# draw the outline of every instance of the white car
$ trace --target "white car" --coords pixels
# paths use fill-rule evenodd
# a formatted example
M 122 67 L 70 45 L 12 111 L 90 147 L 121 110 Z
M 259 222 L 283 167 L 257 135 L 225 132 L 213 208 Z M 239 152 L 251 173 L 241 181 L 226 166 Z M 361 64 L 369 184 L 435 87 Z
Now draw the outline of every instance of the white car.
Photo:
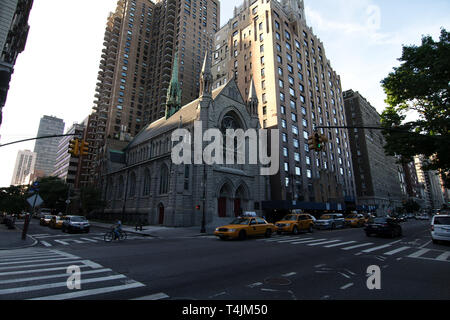
M 432 218 L 431 225 L 431 236 L 434 244 L 440 241 L 450 241 L 450 215 L 437 215 Z

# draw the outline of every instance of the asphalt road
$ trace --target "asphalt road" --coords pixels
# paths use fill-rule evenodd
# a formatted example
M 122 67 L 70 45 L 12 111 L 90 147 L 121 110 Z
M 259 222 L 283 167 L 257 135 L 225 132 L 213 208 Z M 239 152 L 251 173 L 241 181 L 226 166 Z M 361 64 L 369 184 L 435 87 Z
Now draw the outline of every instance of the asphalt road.
M 59 299 L 95 299 L 198 300 L 336 300 L 357 299 L 368 300 L 439 299 L 450 300 L 450 244 L 433 244 L 430 237 L 429 222 L 412 220 L 402 224 L 404 237 L 392 239 L 388 238 L 367 237 L 362 229 L 323 230 L 297 236 L 286 235 L 252 239 L 244 241 L 223 241 L 210 237 L 188 237 L 181 239 L 162 239 L 134 237 L 124 242 L 107 243 L 100 241 L 103 230 L 93 228 L 90 234 L 69 235 L 33 224 L 29 233 L 40 236 L 40 244 L 19 256 L 13 252 L 0 253 L 0 299 L 26 299 L 43 297 Z M 66 279 L 64 268 L 70 265 L 81 265 L 81 290 L 68 290 L 65 284 Z M 381 288 L 370 290 L 367 285 L 369 266 L 376 266 L 379 270 Z

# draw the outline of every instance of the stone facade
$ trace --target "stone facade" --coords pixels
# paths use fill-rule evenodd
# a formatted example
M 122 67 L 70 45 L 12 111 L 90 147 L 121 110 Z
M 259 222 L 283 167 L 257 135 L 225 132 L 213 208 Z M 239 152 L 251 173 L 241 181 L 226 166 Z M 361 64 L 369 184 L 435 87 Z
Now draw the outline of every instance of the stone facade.
M 103 191 L 107 204 L 105 214 L 112 219 L 120 218 L 126 221 L 145 221 L 153 225 L 161 225 L 177 227 L 201 225 L 204 210 L 207 224 L 218 224 L 240 214 L 244 211 L 254 211 L 261 215 L 261 202 L 266 196 L 268 188 L 268 179 L 260 174 L 260 165 L 225 165 L 187 164 L 177 165 L 172 162 L 172 150 L 175 144 L 171 142 L 172 132 L 177 129 L 187 129 L 193 138 L 200 122 L 202 136 L 205 131 L 212 128 L 223 129 L 224 122 L 231 121 L 238 128 L 259 130 L 257 109 L 254 105 L 256 101 L 249 98 L 246 104 L 233 80 L 212 92 L 211 86 L 210 63 L 205 58 L 200 93 L 200 98 L 178 109 L 172 116 L 164 117 L 152 123 L 131 141 L 124 151 L 109 151 L 108 174 L 103 179 Z M 203 150 L 209 143 L 203 142 Z M 246 147 L 246 158 L 250 152 Z M 190 145 L 192 152 L 195 146 Z

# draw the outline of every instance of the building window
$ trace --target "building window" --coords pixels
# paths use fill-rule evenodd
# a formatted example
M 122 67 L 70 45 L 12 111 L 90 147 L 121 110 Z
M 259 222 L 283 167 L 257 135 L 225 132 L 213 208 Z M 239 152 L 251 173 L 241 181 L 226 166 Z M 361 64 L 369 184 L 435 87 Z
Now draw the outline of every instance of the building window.
M 160 190 L 159 194 L 167 194 L 169 189 L 169 174 L 167 166 L 163 164 L 161 167 L 160 178 Z

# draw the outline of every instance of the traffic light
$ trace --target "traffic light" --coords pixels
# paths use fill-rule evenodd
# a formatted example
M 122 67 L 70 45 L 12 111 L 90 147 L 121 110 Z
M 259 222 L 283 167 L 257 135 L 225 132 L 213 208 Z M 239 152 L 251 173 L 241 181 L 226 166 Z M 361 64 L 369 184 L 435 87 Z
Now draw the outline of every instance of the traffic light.
M 68 153 L 72 154 L 74 156 L 79 156 L 80 141 L 78 139 L 74 139 L 69 142 L 69 148 Z
M 83 155 L 88 155 L 89 151 L 89 143 L 87 141 L 83 140 L 82 139 L 80 146 L 80 155 L 85 156 Z
M 310 136 L 308 140 L 308 145 L 310 150 L 316 150 L 316 140 L 315 135 L 311 136 Z
M 320 135 L 317 132 L 313 134 L 315 135 L 310 136 L 308 140 L 308 144 L 310 149 L 319 152 L 324 150 L 326 146 L 326 142 L 328 142 L 328 140 L 325 135 Z
M 319 151 L 323 151 L 325 148 L 328 141 L 327 137 L 324 135 L 320 135 L 316 133 L 317 136 L 319 136 L 315 139 L 317 139 L 316 150 Z

